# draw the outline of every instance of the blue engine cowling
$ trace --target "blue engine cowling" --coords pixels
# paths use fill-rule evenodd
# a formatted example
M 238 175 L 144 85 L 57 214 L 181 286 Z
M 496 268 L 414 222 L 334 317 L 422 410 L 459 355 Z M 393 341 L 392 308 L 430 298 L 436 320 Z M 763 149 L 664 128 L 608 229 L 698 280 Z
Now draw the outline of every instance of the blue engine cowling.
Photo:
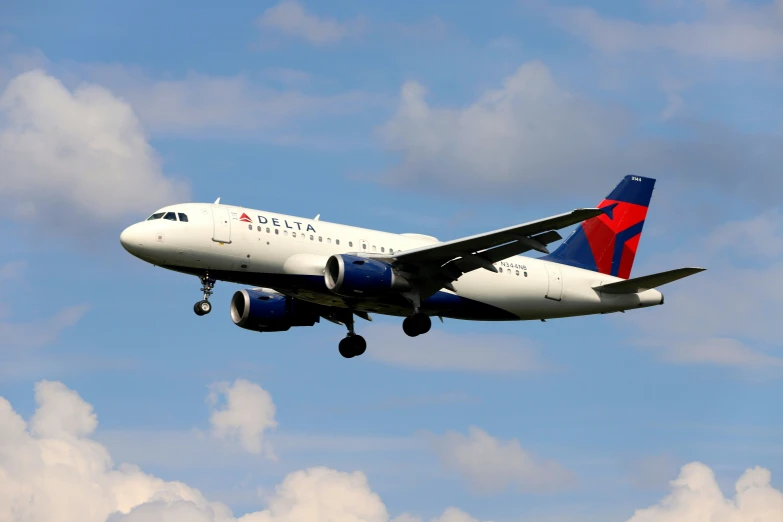
M 256 289 L 237 291 L 232 298 L 230 306 L 231 318 L 236 325 L 246 329 L 263 332 L 273 332 L 286 331 L 295 326 L 312 326 L 320 320 L 320 316 L 315 305 L 277 293 Z
M 391 265 L 381 261 L 345 254 L 338 254 L 330 257 L 327 261 L 324 274 L 326 287 L 336 294 L 348 297 L 376 297 L 394 291 L 402 291 L 410 288 L 408 281 L 395 272 Z

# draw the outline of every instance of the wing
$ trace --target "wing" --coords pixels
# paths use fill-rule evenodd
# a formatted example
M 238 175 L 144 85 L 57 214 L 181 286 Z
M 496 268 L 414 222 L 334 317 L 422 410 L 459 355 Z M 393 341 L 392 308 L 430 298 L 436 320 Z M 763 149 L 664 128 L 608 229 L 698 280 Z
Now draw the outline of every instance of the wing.
M 534 249 L 548 254 L 546 245 L 562 238 L 556 231 L 602 214 L 603 210 L 596 208 L 584 208 L 547 218 L 468 237 L 399 252 L 393 255 L 366 254 L 366 256 L 393 263 L 404 271 L 411 273 L 416 279 L 428 279 L 427 287 L 437 287 L 431 293 L 443 287 L 449 288 L 451 282 L 457 279 L 464 273 L 480 268 L 496 272 L 493 263 Z
M 602 214 L 602 210 L 597 208 L 575 209 L 570 212 L 531 222 L 472 236 L 401 252 L 394 256 L 398 261 L 415 263 L 447 261 L 466 254 L 480 252 L 485 256 L 491 255 L 492 249 L 509 243 L 516 244 L 516 248 L 506 250 L 511 253 L 507 257 L 530 250 L 537 250 L 548 253 L 543 241 L 553 242 L 561 238 L 559 234 L 544 236 L 539 234 L 564 228 Z

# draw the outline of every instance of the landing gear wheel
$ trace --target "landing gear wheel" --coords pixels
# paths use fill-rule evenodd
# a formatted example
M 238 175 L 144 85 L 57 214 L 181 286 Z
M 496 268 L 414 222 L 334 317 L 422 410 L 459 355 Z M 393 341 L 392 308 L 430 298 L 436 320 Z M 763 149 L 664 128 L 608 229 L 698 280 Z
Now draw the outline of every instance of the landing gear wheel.
M 403 322 L 403 330 L 408 336 L 413 337 L 426 333 L 431 329 L 431 321 L 430 317 L 422 313 L 417 313 L 407 318 Z
M 198 301 L 194 306 L 194 310 L 197 315 L 202 316 L 207 314 L 211 312 L 212 307 L 210 302 L 206 300 Z
M 366 351 L 366 342 L 362 336 L 356 335 L 350 335 L 339 342 L 339 353 L 345 358 L 350 358 L 361 355 Z
M 404 319 L 402 327 L 404 331 L 408 336 L 413 337 L 419 335 L 412 317 L 409 317 Z

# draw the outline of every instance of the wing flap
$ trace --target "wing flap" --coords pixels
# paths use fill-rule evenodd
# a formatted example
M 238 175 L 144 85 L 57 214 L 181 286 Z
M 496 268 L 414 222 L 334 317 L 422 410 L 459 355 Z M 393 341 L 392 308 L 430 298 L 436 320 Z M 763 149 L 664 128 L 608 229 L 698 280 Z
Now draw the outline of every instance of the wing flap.
M 671 282 L 687 277 L 706 270 L 705 268 L 691 267 L 686 267 L 640 277 L 630 279 L 593 287 L 596 290 L 610 294 L 630 294 L 637 293 L 664 285 Z

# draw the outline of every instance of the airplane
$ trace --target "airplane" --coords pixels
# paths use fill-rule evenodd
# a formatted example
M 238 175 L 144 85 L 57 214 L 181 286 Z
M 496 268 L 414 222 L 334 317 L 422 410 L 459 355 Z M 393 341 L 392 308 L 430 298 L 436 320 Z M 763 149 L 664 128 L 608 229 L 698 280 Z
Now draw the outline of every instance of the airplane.
M 365 353 L 367 341 L 355 332 L 354 317 L 371 320 L 370 313 L 404 317 L 402 328 L 409 337 L 425 334 L 431 329 L 433 317 L 484 321 L 539 320 L 620 312 L 664 304 L 664 297 L 657 287 L 705 270 L 697 267 L 687 267 L 634 278 L 630 276 L 656 179 L 629 175 L 595 208 L 581 208 L 547 218 L 444 242 L 430 236 L 413 233 L 397 234 L 320 221 L 320 215 L 309 219 L 225 204 L 187 203 L 168 206 L 153 213 L 147 220 L 129 226 L 119 235 L 122 246 L 131 254 L 153 265 L 199 277 L 203 298 L 193 306 L 198 316 L 210 313 L 213 288 L 217 280 L 251 286 L 232 294 L 229 313 L 236 326 L 259 332 L 278 332 L 319 323 L 321 318 L 346 327 L 349 333 L 339 344 L 339 354 L 348 359 Z M 559 230 L 578 224 L 573 233 L 551 253 L 547 246 L 562 239 Z M 534 250 L 545 255 L 536 258 L 519 255 Z

